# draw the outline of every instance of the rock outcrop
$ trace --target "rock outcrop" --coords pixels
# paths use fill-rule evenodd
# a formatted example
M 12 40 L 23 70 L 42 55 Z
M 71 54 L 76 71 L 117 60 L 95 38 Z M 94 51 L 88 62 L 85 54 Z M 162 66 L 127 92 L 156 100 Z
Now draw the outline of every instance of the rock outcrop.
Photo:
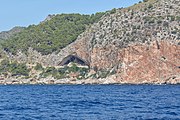
M 146 83 L 155 83 L 159 84 L 164 83 L 169 83 L 173 84 L 180 83 L 180 11 L 180 4 L 179 0 L 149 0 L 149 2 L 141 3 L 128 8 L 122 9 L 117 9 L 115 13 L 106 13 L 99 22 L 94 24 L 78 37 L 76 41 L 72 43 L 58 53 L 54 53 L 49 55 L 44 56 L 37 52 L 29 48 L 28 56 L 24 57 L 21 53 L 19 56 L 11 56 L 11 58 L 21 61 L 28 62 L 37 62 L 41 63 L 46 66 L 58 66 L 61 61 L 66 57 L 70 55 L 75 55 L 90 64 L 91 70 L 96 72 L 100 70 L 113 70 L 117 72 L 115 74 L 106 79 L 104 83 L 131 83 L 135 84 Z M 90 82 L 84 81 L 84 83 L 92 83 Z M 107 80 L 111 80 L 108 82 Z

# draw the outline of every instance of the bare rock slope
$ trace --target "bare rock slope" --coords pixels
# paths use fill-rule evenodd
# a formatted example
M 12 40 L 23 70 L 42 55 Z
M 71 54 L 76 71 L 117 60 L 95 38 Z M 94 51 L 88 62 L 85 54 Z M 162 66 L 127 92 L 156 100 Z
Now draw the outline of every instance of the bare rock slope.
M 180 83 L 180 8 L 180 4 L 179 0 L 150 0 L 147 2 L 140 3 L 131 7 L 123 9 L 118 9 L 113 12 L 106 13 L 99 22 L 94 24 L 78 37 L 76 41 L 60 51 L 58 54 L 53 53 L 53 54 L 47 56 L 43 56 L 35 51 L 31 50 L 29 52 L 29 56 L 24 60 L 27 61 L 40 62 L 46 65 L 58 66 L 61 61 L 66 57 L 70 55 L 76 55 L 86 61 L 95 72 L 102 70 L 113 70 L 117 72 L 113 75 L 108 78 L 118 83 Z M 15 58 L 21 60 L 23 59 L 20 55 Z
M 95 68 L 99 70 L 104 69 L 108 69 L 110 70 L 115 69 L 117 73 L 113 79 L 120 83 L 122 82 L 129 83 L 180 83 L 180 6 L 180 2 L 177 0 L 151 0 L 151 1 L 143 3 L 124 9 L 119 9 L 113 14 L 108 13 L 96 24 L 95 24 L 78 38 L 78 40 L 74 43 L 65 48 L 65 51 L 71 50 L 66 56 L 69 54 L 76 53 L 80 57 L 90 63 L 91 68 Z M 59 54 L 63 54 L 63 50 L 59 53 Z

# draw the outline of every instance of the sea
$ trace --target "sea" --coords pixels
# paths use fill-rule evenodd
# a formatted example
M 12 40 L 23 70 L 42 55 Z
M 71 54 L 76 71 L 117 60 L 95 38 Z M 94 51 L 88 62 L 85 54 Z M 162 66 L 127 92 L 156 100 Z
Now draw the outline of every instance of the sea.
M 0 85 L 0 120 L 180 120 L 180 85 Z

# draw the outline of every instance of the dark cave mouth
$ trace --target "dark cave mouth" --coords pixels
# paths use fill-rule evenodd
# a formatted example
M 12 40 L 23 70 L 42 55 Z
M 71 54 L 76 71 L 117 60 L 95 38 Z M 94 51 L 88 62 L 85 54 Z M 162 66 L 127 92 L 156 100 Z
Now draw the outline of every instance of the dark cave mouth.
M 81 58 L 75 55 L 70 55 L 66 57 L 57 65 L 61 66 L 65 66 L 69 64 L 70 63 L 74 63 L 84 66 L 89 66 L 88 62 L 87 62 Z

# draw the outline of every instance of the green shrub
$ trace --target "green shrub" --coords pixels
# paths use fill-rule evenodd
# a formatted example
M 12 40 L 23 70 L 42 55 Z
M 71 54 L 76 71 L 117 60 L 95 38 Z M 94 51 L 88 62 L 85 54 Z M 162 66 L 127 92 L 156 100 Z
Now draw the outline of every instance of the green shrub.
M 68 68 L 68 71 L 71 72 L 77 72 L 79 70 L 79 66 L 78 68 L 77 66 L 74 62 L 71 67 Z
M 45 69 L 45 73 L 49 73 L 52 74 L 58 71 L 56 69 L 55 67 L 48 67 Z
M 159 20 L 158 19 L 157 24 L 161 24 L 162 22 L 163 21 Z
M 170 33 L 174 34 L 177 34 L 177 31 L 175 30 Z
M 176 17 L 171 15 L 168 15 L 167 18 L 167 20 L 174 21 L 175 21 Z
M 116 8 L 113 8 L 110 12 L 110 14 L 112 14 L 116 13 Z
M 13 62 L 11 63 L 7 60 L 3 60 L 0 65 L 0 73 L 7 73 L 7 72 L 11 73 L 12 76 L 29 76 L 29 71 L 30 71 L 27 67 L 25 63 L 21 63 Z
M 176 16 L 176 20 L 179 21 L 180 21 L 180 16 Z
M 73 65 L 70 67 L 66 66 L 63 68 L 59 68 L 57 69 L 53 67 L 49 67 L 45 69 L 44 70 L 40 75 L 42 78 L 47 78 L 45 77 L 51 76 L 55 78 L 55 79 L 59 79 L 68 78 L 69 73 L 73 73 L 78 72 L 79 74 L 79 78 L 81 75 L 81 78 L 85 78 L 86 74 L 89 72 L 89 68 L 83 68 L 79 67 L 75 64 L 71 64 Z
M 41 71 L 44 70 L 44 69 L 40 63 L 37 63 L 34 69 L 37 70 Z
M 0 66 L 0 73 L 3 73 L 8 71 L 9 70 L 10 62 L 9 61 L 5 59 L 6 60 L 2 60 Z
M 149 9 L 153 8 L 153 6 L 154 5 L 150 4 L 148 6 Z

